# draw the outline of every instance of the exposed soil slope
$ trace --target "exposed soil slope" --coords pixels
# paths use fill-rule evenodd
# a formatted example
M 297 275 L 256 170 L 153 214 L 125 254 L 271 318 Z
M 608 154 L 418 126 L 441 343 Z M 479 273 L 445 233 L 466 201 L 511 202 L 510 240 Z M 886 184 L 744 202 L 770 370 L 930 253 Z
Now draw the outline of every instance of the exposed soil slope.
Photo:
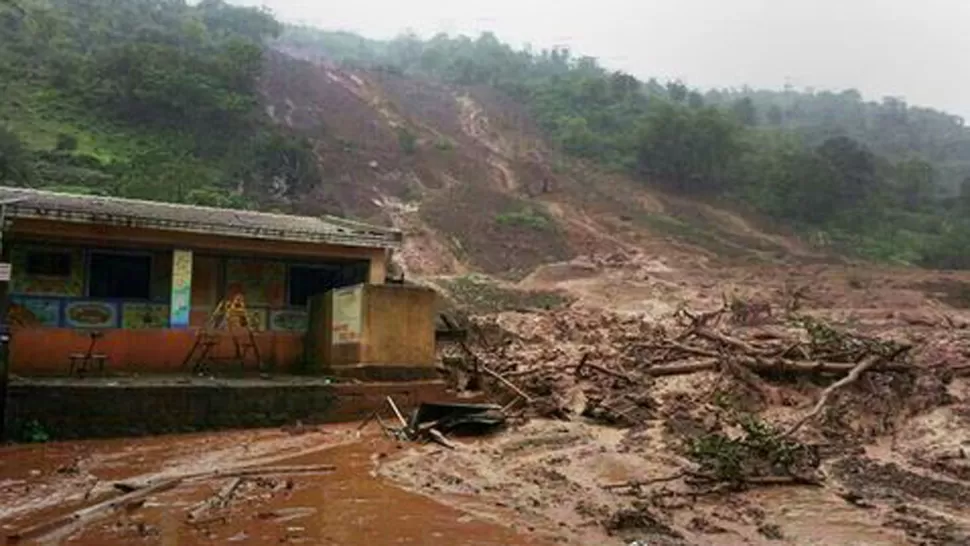
M 794 239 L 765 232 L 733 212 L 688 199 L 669 196 L 647 186 L 562 156 L 548 147 L 522 107 L 488 89 L 456 88 L 382 72 L 343 68 L 322 60 L 300 60 L 293 51 L 270 53 L 263 85 L 267 112 L 277 121 L 311 138 L 327 182 L 295 207 L 308 214 L 326 210 L 394 224 L 406 231 L 407 247 L 400 258 L 413 276 L 460 274 L 468 269 L 515 279 L 527 275 L 539 266 L 593 253 L 643 251 L 670 257 L 678 254 L 689 261 L 716 259 L 737 262 L 771 262 L 816 259 L 820 257 Z

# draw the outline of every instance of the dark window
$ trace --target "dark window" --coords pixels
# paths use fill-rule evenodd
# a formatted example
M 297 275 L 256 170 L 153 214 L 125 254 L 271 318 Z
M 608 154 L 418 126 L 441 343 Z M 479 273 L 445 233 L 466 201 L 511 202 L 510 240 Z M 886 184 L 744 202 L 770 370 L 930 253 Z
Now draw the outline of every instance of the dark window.
M 71 254 L 67 252 L 35 251 L 29 251 L 27 255 L 26 266 L 26 271 L 27 275 L 47 276 L 56 277 L 69 277 L 71 274 Z
M 312 296 L 326 292 L 332 289 L 337 277 L 338 270 L 333 268 L 300 266 L 290 266 L 289 271 L 289 304 L 295 306 L 306 306 L 308 299 Z
M 151 256 L 99 253 L 92 253 L 90 257 L 89 278 L 89 297 L 100 298 L 150 299 L 151 274 Z
M 313 266 L 290 266 L 288 282 L 289 290 L 289 305 L 294 306 L 305 306 L 309 298 L 315 295 L 322 294 L 334 289 L 366 282 L 367 263 L 348 262 L 344 264 Z

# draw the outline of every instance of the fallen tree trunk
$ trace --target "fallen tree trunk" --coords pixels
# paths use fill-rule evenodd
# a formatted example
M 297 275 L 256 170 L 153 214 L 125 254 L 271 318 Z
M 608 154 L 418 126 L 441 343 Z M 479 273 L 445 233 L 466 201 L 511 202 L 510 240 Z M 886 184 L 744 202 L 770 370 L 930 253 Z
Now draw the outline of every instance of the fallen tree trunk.
M 153 478 L 140 482 L 119 482 L 114 485 L 119 489 L 136 491 L 147 487 L 151 487 L 159 480 L 175 479 L 187 481 L 204 479 L 278 475 L 291 474 L 304 474 L 325 473 L 335 471 L 337 466 L 328 464 L 308 465 L 265 467 L 242 467 L 195 472 L 172 476 Z
M 491 369 L 483 363 L 480 367 L 481 370 L 507 387 L 521 397 L 528 403 L 533 403 L 533 398 L 520 389 L 520 388 L 505 378 L 505 377 Z
M 882 357 L 875 355 L 871 355 L 853 368 L 845 377 L 834 383 L 825 389 L 816 404 L 811 411 L 800 419 L 779 437 L 784 438 L 791 436 L 796 432 L 805 424 L 821 412 L 834 392 L 858 380 L 862 373 L 871 368 L 882 361 Z
M 189 511 L 187 515 L 188 520 L 194 522 L 199 521 L 201 516 L 210 510 L 224 508 L 229 502 L 232 496 L 243 480 L 243 477 L 236 477 L 231 479 L 212 497 L 201 502 Z
M 184 481 L 180 478 L 173 478 L 131 492 L 73 512 L 32 526 L 17 530 L 7 535 L 8 542 L 12 544 L 24 540 L 28 540 L 42 537 L 68 525 L 86 523 L 98 518 L 105 513 L 124 507 L 135 505 L 142 502 L 151 495 L 172 489 Z

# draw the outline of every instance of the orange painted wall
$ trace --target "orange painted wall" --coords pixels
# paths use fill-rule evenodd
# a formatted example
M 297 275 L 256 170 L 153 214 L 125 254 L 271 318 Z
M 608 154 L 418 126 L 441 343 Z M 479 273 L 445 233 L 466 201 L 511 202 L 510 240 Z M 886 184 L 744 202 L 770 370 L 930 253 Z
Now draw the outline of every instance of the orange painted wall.
M 98 340 L 95 351 L 110 356 L 105 371 L 118 374 L 184 372 L 182 365 L 195 340 L 195 332 L 190 329 L 181 330 L 163 329 L 129 330 L 103 330 L 103 337 Z M 69 372 L 69 357 L 71 353 L 86 352 L 91 340 L 85 331 L 65 328 L 23 328 L 14 330 L 10 347 L 11 373 L 21 375 L 63 375 Z M 303 335 L 298 333 L 280 332 L 260 332 L 255 335 L 264 364 L 270 369 L 279 372 L 290 372 L 298 369 L 303 357 Z M 233 352 L 232 340 L 227 334 L 215 350 L 215 356 L 231 356 Z M 235 364 L 225 363 L 233 372 L 238 369 Z M 246 367 L 250 371 L 255 371 L 254 363 Z

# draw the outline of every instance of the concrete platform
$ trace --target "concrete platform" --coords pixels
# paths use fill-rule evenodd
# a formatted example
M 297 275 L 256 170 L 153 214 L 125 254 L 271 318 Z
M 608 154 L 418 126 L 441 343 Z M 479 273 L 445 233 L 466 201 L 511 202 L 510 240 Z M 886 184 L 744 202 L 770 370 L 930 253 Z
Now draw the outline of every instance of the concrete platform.
M 34 420 L 53 439 L 67 439 L 143 435 L 237 428 L 251 428 L 280 426 L 300 421 L 306 424 L 340 422 L 362 419 L 384 404 L 386 396 L 391 396 L 405 412 L 424 402 L 455 401 L 443 380 L 423 380 L 402 382 L 343 383 L 321 378 L 283 376 L 268 378 L 206 378 L 183 376 L 157 376 L 153 377 L 49 378 L 13 378 L 9 388 L 6 417 L 7 429 L 14 437 Z

